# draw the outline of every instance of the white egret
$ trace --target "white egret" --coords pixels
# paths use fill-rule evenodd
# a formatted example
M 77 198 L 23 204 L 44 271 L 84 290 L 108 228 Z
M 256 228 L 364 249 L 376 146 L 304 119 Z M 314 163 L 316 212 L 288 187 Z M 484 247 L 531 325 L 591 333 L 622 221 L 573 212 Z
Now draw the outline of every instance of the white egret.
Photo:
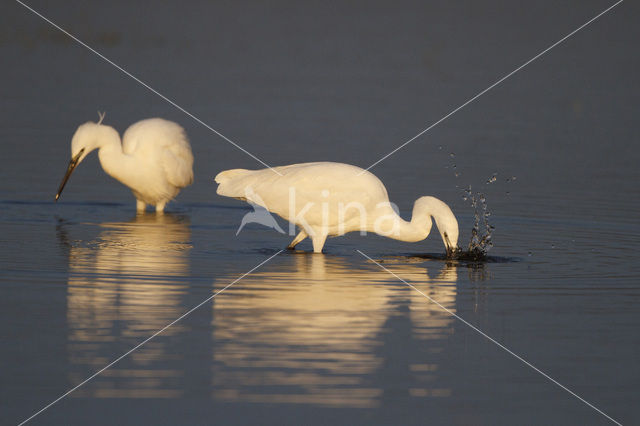
M 314 162 L 275 167 L 277 173 L 269 169 L 254 170 L 236 169 L 221 172 L 214 179 L 218 183 L 217 194 L 245 200 L 259 205 L 298 226 L 301 230 L 288 247 L 293 248 L 308 236 L 312 239 L 314 252 L 321 252 L 327 237 L 336 236 L 355 231 L 372 232 L 402 241 L 413 242 L 421 241 L 429 235 L 433 217 L 441 235 L 448 255 L 452 255 L 456 250 L 459 233 L 457 220 L 449 207 L 443 202 L 431 196 L 424 196 L 415 201 L 411 222 L 404 221 L 394 209 L 389 200 L 385 186 L 375 175 L 356 166 L 330 162 Z
M 130 126 L 124 134 L 122 143 L 118 133 L 113 127 L 101 124 L 105 114 L 101 114 L 98 123 L 88 122 L 79 126 L 71 141 L 71 161 L 55 197 L 58 200 L 67 181 L 78 164 L 93 150 L 98 149 L 99 160 L 105 172 L 131 189 L 137 201 L 137 212 L 144 212 L 147 204 L 155 206 L 157 213 L 163 212 L 165 205 L 177 195 L 180 190 L 193 182 L 193 155 L 184 129 L 176 123 L 158 118 L 153 118 L 140 121 Z

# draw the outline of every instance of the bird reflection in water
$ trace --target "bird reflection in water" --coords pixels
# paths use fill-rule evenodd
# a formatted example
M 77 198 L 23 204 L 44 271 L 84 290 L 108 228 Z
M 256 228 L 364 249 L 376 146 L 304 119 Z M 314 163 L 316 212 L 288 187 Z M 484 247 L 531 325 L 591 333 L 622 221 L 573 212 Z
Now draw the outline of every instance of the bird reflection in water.
M 214 400 L 234 402 L 293 403 L 349 407 L 372 407 L 382 405 L 387 395 L 395 392 L 384 377 L 388 375 L 408 375 L 403 383 L 407 397 L 449 397 L 450 389 L 436 386 L 431 379 L 438 367 L 430 354 L 441 352 L 448 335 L 453 333 L 453 317 L 375 265 L 348 263 L 345 259 L 309 254 L 291 254 L 246 277 L 222 297 L 213 300 L 214 365 L 212 375 Z M 435 279 L 428 276 L 424 261 L 412 264 L 405 261 L 385 261 L 386 266 L 455 313 L 457 271 L 455 267 L 443 265 Z M 407 357 L 405 352 L 426 347 L 424 351 L 416 357 Z M 230 278 L 222 278 L 217 285 L 227 283 Z
M 70 384 L 75 385 L 92 373 L 103 367 L 123 352 L 141 341 L 183 313 L 182 299 L 186 289 L 186 277 L 189 273 L 190 230 L 188 221 L 172 215 L 158 215 L 148 214 L 138 216 L 130 222 L 100 224 L 102 230 L 97 238 L 89 243 L 69 248 L 69 273 L 67 302 L 68 346 L 70 369 Z M 106 370 L 89 384 L 78 389 L 73 396 L 162 398 L 179 396 L 181 392 L 180 369 L 176 367 L 176 353 L 167 354 L 165 339 L 154 339 L 122 361 L 117 367 Z M 170 336 L 185 331 L 179 323 L 163 332 L 163 336 Z

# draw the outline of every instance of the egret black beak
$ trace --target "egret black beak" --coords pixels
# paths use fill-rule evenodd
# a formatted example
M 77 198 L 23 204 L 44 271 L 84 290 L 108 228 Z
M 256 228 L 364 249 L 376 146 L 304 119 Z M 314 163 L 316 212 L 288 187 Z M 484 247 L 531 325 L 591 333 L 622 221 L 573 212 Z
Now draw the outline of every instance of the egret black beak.
M 66 172 L 55 197 L 55 201 L 57 202 L 67 182 L 77 165 L 84 151 L 84 148 L 82 148 L 77 155 L 73 157 L 70 161 Z
M 446 258 L 449 259 L 453 258 L 457 250 L 457 248 L 452 245 L 446 232 L 444 232 L 443 235 L 446 251 Z

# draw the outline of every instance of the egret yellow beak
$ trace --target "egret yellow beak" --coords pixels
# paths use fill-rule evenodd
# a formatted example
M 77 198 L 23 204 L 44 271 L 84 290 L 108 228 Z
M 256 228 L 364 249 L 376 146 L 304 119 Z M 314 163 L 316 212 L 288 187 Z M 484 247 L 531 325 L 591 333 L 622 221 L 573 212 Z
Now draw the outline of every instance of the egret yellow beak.
M 66 172 L 55 197 L 55 201 L 57 202 L 67 182 L 77 165 L 84 151 L 84 148 L 82 148 L 77 155 L 73 157 L 70 161 Z

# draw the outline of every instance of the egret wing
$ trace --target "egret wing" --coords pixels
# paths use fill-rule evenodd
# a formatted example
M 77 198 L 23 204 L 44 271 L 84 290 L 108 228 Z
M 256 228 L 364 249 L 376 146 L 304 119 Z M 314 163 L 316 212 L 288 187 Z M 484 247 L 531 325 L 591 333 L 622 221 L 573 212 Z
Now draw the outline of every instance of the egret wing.
M 218 194 L 247 200 L 262 206 L 283 217 L 288 218 L 294 205 L 296 213 L 304 210 L 307 205 L 319 207 L 308 212 L 310 220 L 322 220 L 314 216 L 322 214 L 321 203 L 326 203 L 328 209 L 337 209 L 342 202 L 343 207 L 350 203 L 357 203 L 365 209 L 372 208 L 376 202 L 388 199 L 384 185 L 373 175 L 357 167 L 338 163 L 321 162 L 319 163 L 306 163 L 260 170 L 249 170 L 237 169 L 221 172 L 215 179 L 219 183 Z M 357 215 L 358 211 L 354 209 L 346 209 L 346 219 L 351 215 Z
M 176 187 L 184 187 L 193 182 L 193 157 L 190 145 L 184 129 L 174 122 L 158 118 L 153 118 L 140 121 L 129 127 L 123 137 L 123 150 L 125 154 L 142 158 L 160 165 L 168 182 Z
M 162 159 L 162 164 L 166 174 L 167 180 L 173 185 L 177 187 L 184 187 L 191 184 L 193 181 L 193 156 L 190 147 L 188 144 L 173 144 L 165 147 Z M 183 132 L 182 134 L 186 141 L 186 136 Z

